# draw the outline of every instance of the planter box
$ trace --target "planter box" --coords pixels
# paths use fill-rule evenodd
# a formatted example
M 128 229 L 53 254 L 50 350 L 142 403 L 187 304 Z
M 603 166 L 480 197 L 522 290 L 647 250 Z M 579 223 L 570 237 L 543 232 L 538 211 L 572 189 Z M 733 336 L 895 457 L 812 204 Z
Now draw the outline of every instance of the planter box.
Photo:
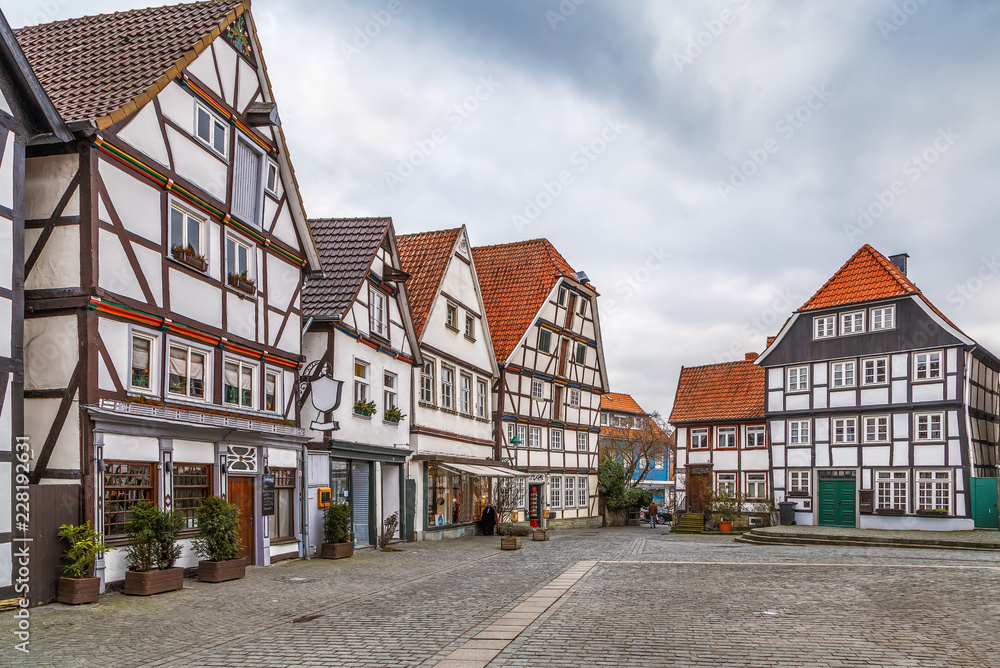
M 549 541 L 549 529 L 537 529 L 533 531 L 532 538 L 533 541 Z
M 176 590 L 183 588 L 183 568 L 176 567 L 168 569 L 145 572 L 126 571 L 123 593 L 127 595 L 133 595 L 146 596 Z
M 501 550 L 516 550 L 522 548 L 522 540 L 520 536 L 503 536 L 501 539 Z
M 874 514 L 881 515 L 886 515 L 901 516 L 905 514 L 905 511 L 897 509 L 877 509 Z
M 77 578 L 60 577 L 58 581 L 57 601 L 72 605 L 94 603 L 98 601 L 101 581 L 99 577 Z
M 919 509 L 915 511 L 917 515 L 927 517 L 948 517 L 949 515 L 947 511 Z
M 222 561 L 199 561 L 198 568 L 197 577 L 199 581 L 217 583 L 231 580 L 244 578 L 246 569 L 247 561 L 245 558 Z
M 176 249 L 172 251 L 172 258 L 201 272 L 207 271 L 208 265 L 207 261 L 200 258 L 194 255 L 192 255 L 181 249 Z
M 321 549 L 321 557 L 325 559 L 338 559 L 352 557 L 354 550 L 354 544 L 350 542 L 344 543 L 335 543 L 333 544 L 323 543 Z
M 228 278 L 228 284 L 232 287 L 238 290 L 251 295 L 256 294 L 256 286 L 254 282 L 231 275 Z
M 384 417 L 384 422 L 394 424 L 398 424 L 402 418 L 398 418 Z

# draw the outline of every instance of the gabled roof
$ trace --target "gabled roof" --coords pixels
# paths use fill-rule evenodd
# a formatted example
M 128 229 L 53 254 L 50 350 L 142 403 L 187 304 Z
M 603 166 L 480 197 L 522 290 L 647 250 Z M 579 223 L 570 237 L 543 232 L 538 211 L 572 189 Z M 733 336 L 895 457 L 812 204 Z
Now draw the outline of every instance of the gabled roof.
M 204 2 L 141 9 L 79 18 L 22 28 L 15 32 L 28 60 L 58 111 L 67 122 L 91 120 L 103 129 L 124 118 L 154 97 L 216 37 L 246 9 L 244 2 L 235 0 L 208 0 Z
M 645 414 L 645 412 L 630 395 L 611 392 L 602 395 L 600 410 L 632 413 L 637 414 Z
M 682 367 L 674 402 L 669 422 L 676 425 L 691 422 L 751 419 L 763 419 L 765 414 L 765 370 L 752 359 L 734 362 L 686 368 Z
M 421 337 L 435 298 L 450 262 L 455 247 L 462 228 L 397 236 L 402 269 L 411 276 L 406 285 L 417 337 Z
M 919 289 L 887 258 L 867 243 L 855 253 L 803 306 L 798 310 L 804 311 L 821 309 L 904 296 L 919 293 Z
M 392 218 L 330 218 L 308 220 L 319 253 L 324 276 L 320 278 L 310 278 L 303 287 L 302 298 L 303 315 L 307 316 L 325 316 L 342 317 L 351 307 L 367 275 L 377 251 L 392 228 Z
M 24 119 L 31 132 L 42 134 L 53 134 L 63 141 L 72 141 L 72 136 L 36 77 L 2 11 L 0 11 L 0 58 L 21 98 L 21 105 L 30 118 Z
M 559 279 L 574 273 L 573 269 L 547 239 L 537 239 L 527 241 L 472 248 L 497 362 L 505 363 L 537 316 L 544 302 Z

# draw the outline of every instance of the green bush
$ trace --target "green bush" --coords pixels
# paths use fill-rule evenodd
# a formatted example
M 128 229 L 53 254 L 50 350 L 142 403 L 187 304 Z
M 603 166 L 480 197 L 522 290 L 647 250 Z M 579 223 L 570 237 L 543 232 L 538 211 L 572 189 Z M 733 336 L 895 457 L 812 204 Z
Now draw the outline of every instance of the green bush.
M 733 521 L 740 517 L 742 513 L 745 500 L 745 495 L 731 492 L 724 488 L 723 490 L 713 493 L 710 504 L 711 512 L 716 515 L 718 520 L 725 521 Z
M 96 559 L 96 555 L 101 552 L 107 552 L 117 548 L 103 546 L 103 535 L 94 531 L 89 521 L 82 525 L 62 525 L 58 533 L 59 538 L 68 542 L 70 546 L 63 554 L 63 558 L 72 563 L 61 566 L 64 576 L 71 578 L 84 578 L 88 576 L 89 569 Z
M 202 559 L 215 562 L 236 559 L 242 555 L 242 543 L 240 535 L 240 508 L 217 496 L 212 496 L 205 500 L 198 512 L 198 537 L 193 542 L 192 549 Z
M 328 544 L 351 542 L 352 524 L 352 512 L 350 504 L 343 504 L 333 503 L 326 508 L 324 515 L 324 542 Z
M 634 487 L 625 487 L 626 478 L 624 466 L 618 461 L 611 459 L 606 459 L 599 464 L 598 475 L 599 492 L 606 495 L 606 507 L 610 510 L 622 510 L 640 508 L 651 504 L 654 496 L 652 491 Z
M 129 570 L 144 572 L 150 571 L 155 568 L 164 569 L 172 567 L 182 551 L 180 546 L 176 544 L 177 538 L 185 523 L 181 512 L 162 510 L 148 501 L 140 501 L 130 508 L 125 526 L 125 533 L 129 544 L 124 550 Z

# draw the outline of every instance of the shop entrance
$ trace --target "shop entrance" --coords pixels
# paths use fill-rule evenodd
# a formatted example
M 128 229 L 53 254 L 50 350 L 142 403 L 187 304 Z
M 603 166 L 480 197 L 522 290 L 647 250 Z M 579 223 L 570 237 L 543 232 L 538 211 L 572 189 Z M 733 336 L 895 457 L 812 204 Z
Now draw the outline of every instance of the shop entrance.
M 843 471 L 819 471 L 818 502 L 818 524 L 827 526 L 848 527 L 855 528 L 856 520 L 856 485 L 855 472 L 851 470 Z
M 240 533 L 243 549 L 242 557 L 248 559 L 248 565 L 255 565 L 255 532 L 254 515 L 255 511 L 254 502 L 254 477 L 244 477 L 228 476 L 228 501 L 240 508 Z
M 352 509 L 354 524 L 354 536 L 356 545 L 370 545 L 369 531 L 370 503 L 370 487 L 369 474 L 371 464 L 367 462 L 352 462 L 351 468 L 352 498 Z

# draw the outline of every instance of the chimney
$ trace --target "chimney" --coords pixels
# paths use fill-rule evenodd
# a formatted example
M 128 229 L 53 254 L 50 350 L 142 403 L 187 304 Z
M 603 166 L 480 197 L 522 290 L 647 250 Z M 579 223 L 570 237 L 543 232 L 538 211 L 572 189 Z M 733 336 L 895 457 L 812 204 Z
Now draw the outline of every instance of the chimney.
M 745 361 L 754 361 L 759 357 L 758 353 L 754 352 L 749 352 L 745 354 Z
M 901 272 L 905 277 L 907 274 L 907 262 L 908 254 L 904 253 L 903 253 L 887 257 Z
M 766 345 L 765 348 L 769 348 L 776 339 L 776 336 L 768 336 L 766 341 Z

